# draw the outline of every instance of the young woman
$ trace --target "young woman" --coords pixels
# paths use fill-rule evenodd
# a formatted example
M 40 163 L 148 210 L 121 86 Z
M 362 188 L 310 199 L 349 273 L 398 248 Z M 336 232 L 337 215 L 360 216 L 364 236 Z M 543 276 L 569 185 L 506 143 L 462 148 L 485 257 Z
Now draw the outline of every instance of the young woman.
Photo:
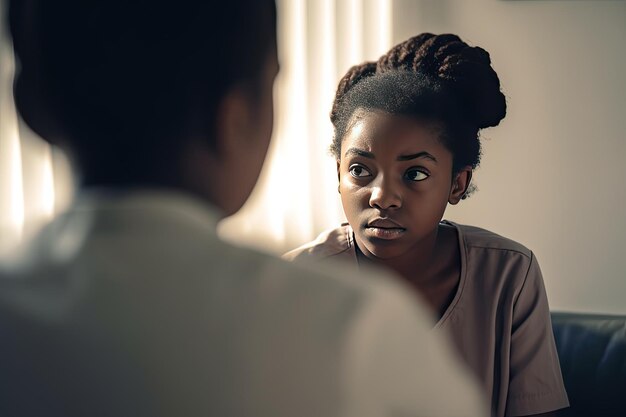
M 487 52 L 481 48 L 469 46 L 454 35 L 421 34 L 394 47 L 376 63 L 367 63 L 351 68 L 340 82 L 331 115 L 336 133 L 331 148 L 336 159 L 340 193 L 348 224 L 322 234 L 318 239 L 287 254 L 286 258 L 299 260 L 345 259 L 357 266 L 371 263 L 385 266 L 397 272 L 430 304 L 438 319 L 434 329 L 450 332 L 462 356 L 484 384 L 496 416 L 519 416 L 546 413 L 568 406 L 551 328 L 548 303 L 538 262 L 532 251 L 517 243 L 486 230 L 442 220 L 447 204 L 456 204 L 470 194 L 472 173 L 479 163 L 481 152 L 479 133 L 481 129 L 497 125 L 506 115 L 506 101 Z

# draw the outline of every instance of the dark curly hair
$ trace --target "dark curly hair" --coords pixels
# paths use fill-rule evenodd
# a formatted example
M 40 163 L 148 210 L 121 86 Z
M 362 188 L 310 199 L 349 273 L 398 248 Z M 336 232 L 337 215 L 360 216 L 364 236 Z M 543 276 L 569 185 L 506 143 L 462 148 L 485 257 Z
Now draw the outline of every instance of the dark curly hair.
M 349 128 L 349 124 L 357 109 L 380 110 L 393 114 L 407 115 L 426 122 L 435 123 L 440 129 L 441 140 L 454 156 L 453 173 L 465 166 L 477 167 L 480 161 L 481 151 L 479 136 L 480 129 L 498 125 L 506 113 L 506 99 L 500 89 L 500 80 L 492 67 L 489 53 L 480 47 L 471 47 L 454 34 L 435 35 L 428 33 L 423 33 L 397 45 L 375 62 L 368 62 L 352 67 L 340 81 L 330 117 L 335 129 L 334 139 L 330 149 L 335 158 L 340 159 L 341 143 Z

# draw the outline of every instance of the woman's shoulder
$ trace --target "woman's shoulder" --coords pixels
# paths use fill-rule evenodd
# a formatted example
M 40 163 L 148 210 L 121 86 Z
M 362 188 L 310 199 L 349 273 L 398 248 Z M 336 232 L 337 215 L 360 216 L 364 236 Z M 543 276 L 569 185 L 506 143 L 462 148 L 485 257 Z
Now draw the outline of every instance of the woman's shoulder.
M 332 257 L 347 258 L 354 258 L 356 261 L 356 254 L 352 230 L 348 224 L 344 223 L 339 227 L 322 232 L 316 239 L 284 254 L 283 258 L 290 261 L 302 261 L 321 260 Z
M 458 224 L 450 221 L 445 222 L 455 227 L 459 233 L 462 244 L 468 249 L 484 250 L 489 252 L 496 251 L 506 254 L 508 253 L 512 255 L 518 254 L 529 259 L 533 257 L 532 251 L 521 243 L 493 232 L 486 229 L 474 226 Z
M 485 291 L 491 291 L 495 294 L 504 291 L 501 295 L 507 294 L 512 297 L 519 292 L 529 277 L 533 280 L 541 280 L 541 272 L 535 256 L 532 251 L 520 243 L 483 228 L 446 222 L 456 228 L 458 232 L 461 253 L 462 265 L 465 277 L 471 282 L 477 283 L 482 297 Z

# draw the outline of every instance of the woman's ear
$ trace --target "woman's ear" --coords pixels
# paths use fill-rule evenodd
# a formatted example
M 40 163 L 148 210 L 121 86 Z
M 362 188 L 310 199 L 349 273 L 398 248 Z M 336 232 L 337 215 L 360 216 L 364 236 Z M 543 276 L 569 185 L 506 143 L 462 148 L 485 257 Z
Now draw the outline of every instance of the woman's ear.
M 458 204 L 460 200 L 464 197 L 470 185 L 472 177 L 472 166 L 466 166 L 460 169 L 453 179 L 451 190 L 449 196 L 448 202 L 453 205 Z

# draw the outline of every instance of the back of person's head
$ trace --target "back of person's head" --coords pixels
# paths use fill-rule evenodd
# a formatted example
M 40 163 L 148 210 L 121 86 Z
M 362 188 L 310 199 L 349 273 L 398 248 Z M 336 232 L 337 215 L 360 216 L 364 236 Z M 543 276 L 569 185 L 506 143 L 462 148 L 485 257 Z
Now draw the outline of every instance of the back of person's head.
M 28 125 L 43 138 L 68 150 L 86 182 L 113 184 L 165 182 L 185 144 L 190 138 L 201 139 L 210 147 L 215 145 L 214 140 L 219 106 L 225 95 L 235 87 L 242 88 L 253 97 L 258 92 L 262 71 L 271 53 L 275 53 L 275 6 L 273 0 L 240 0 L 218 1 L 180 0 L 168 2 L 137 0 L 84 1 L 80 0 L 9 0 L 10 25 L 19 69 L 15 84 L 16 104 L 21 115 Z
M 434 122 L 440 126 L 442 141 L 452 153 L 454 158 L 453 170 L 457 171 L 465 166 L 476 167 L 480 160 L 480 148 L 479 133 L 480 129 L 497 125 L 506 115 L 506 100 L 500 89 L 499 78 L 492 67 L 489 53 L 482 48 L 470 46 L 453 34 L 436 35 L 423 33 L 397 45 L 375 62 L 368 62 L 352 67 L 340 81 L 330 118 L 335 128 L 335 137 L 330 149 L 338 159 L 342 140 L 357 109 L 380 110 L 393 114 L 407 115 L 428 122 Z

